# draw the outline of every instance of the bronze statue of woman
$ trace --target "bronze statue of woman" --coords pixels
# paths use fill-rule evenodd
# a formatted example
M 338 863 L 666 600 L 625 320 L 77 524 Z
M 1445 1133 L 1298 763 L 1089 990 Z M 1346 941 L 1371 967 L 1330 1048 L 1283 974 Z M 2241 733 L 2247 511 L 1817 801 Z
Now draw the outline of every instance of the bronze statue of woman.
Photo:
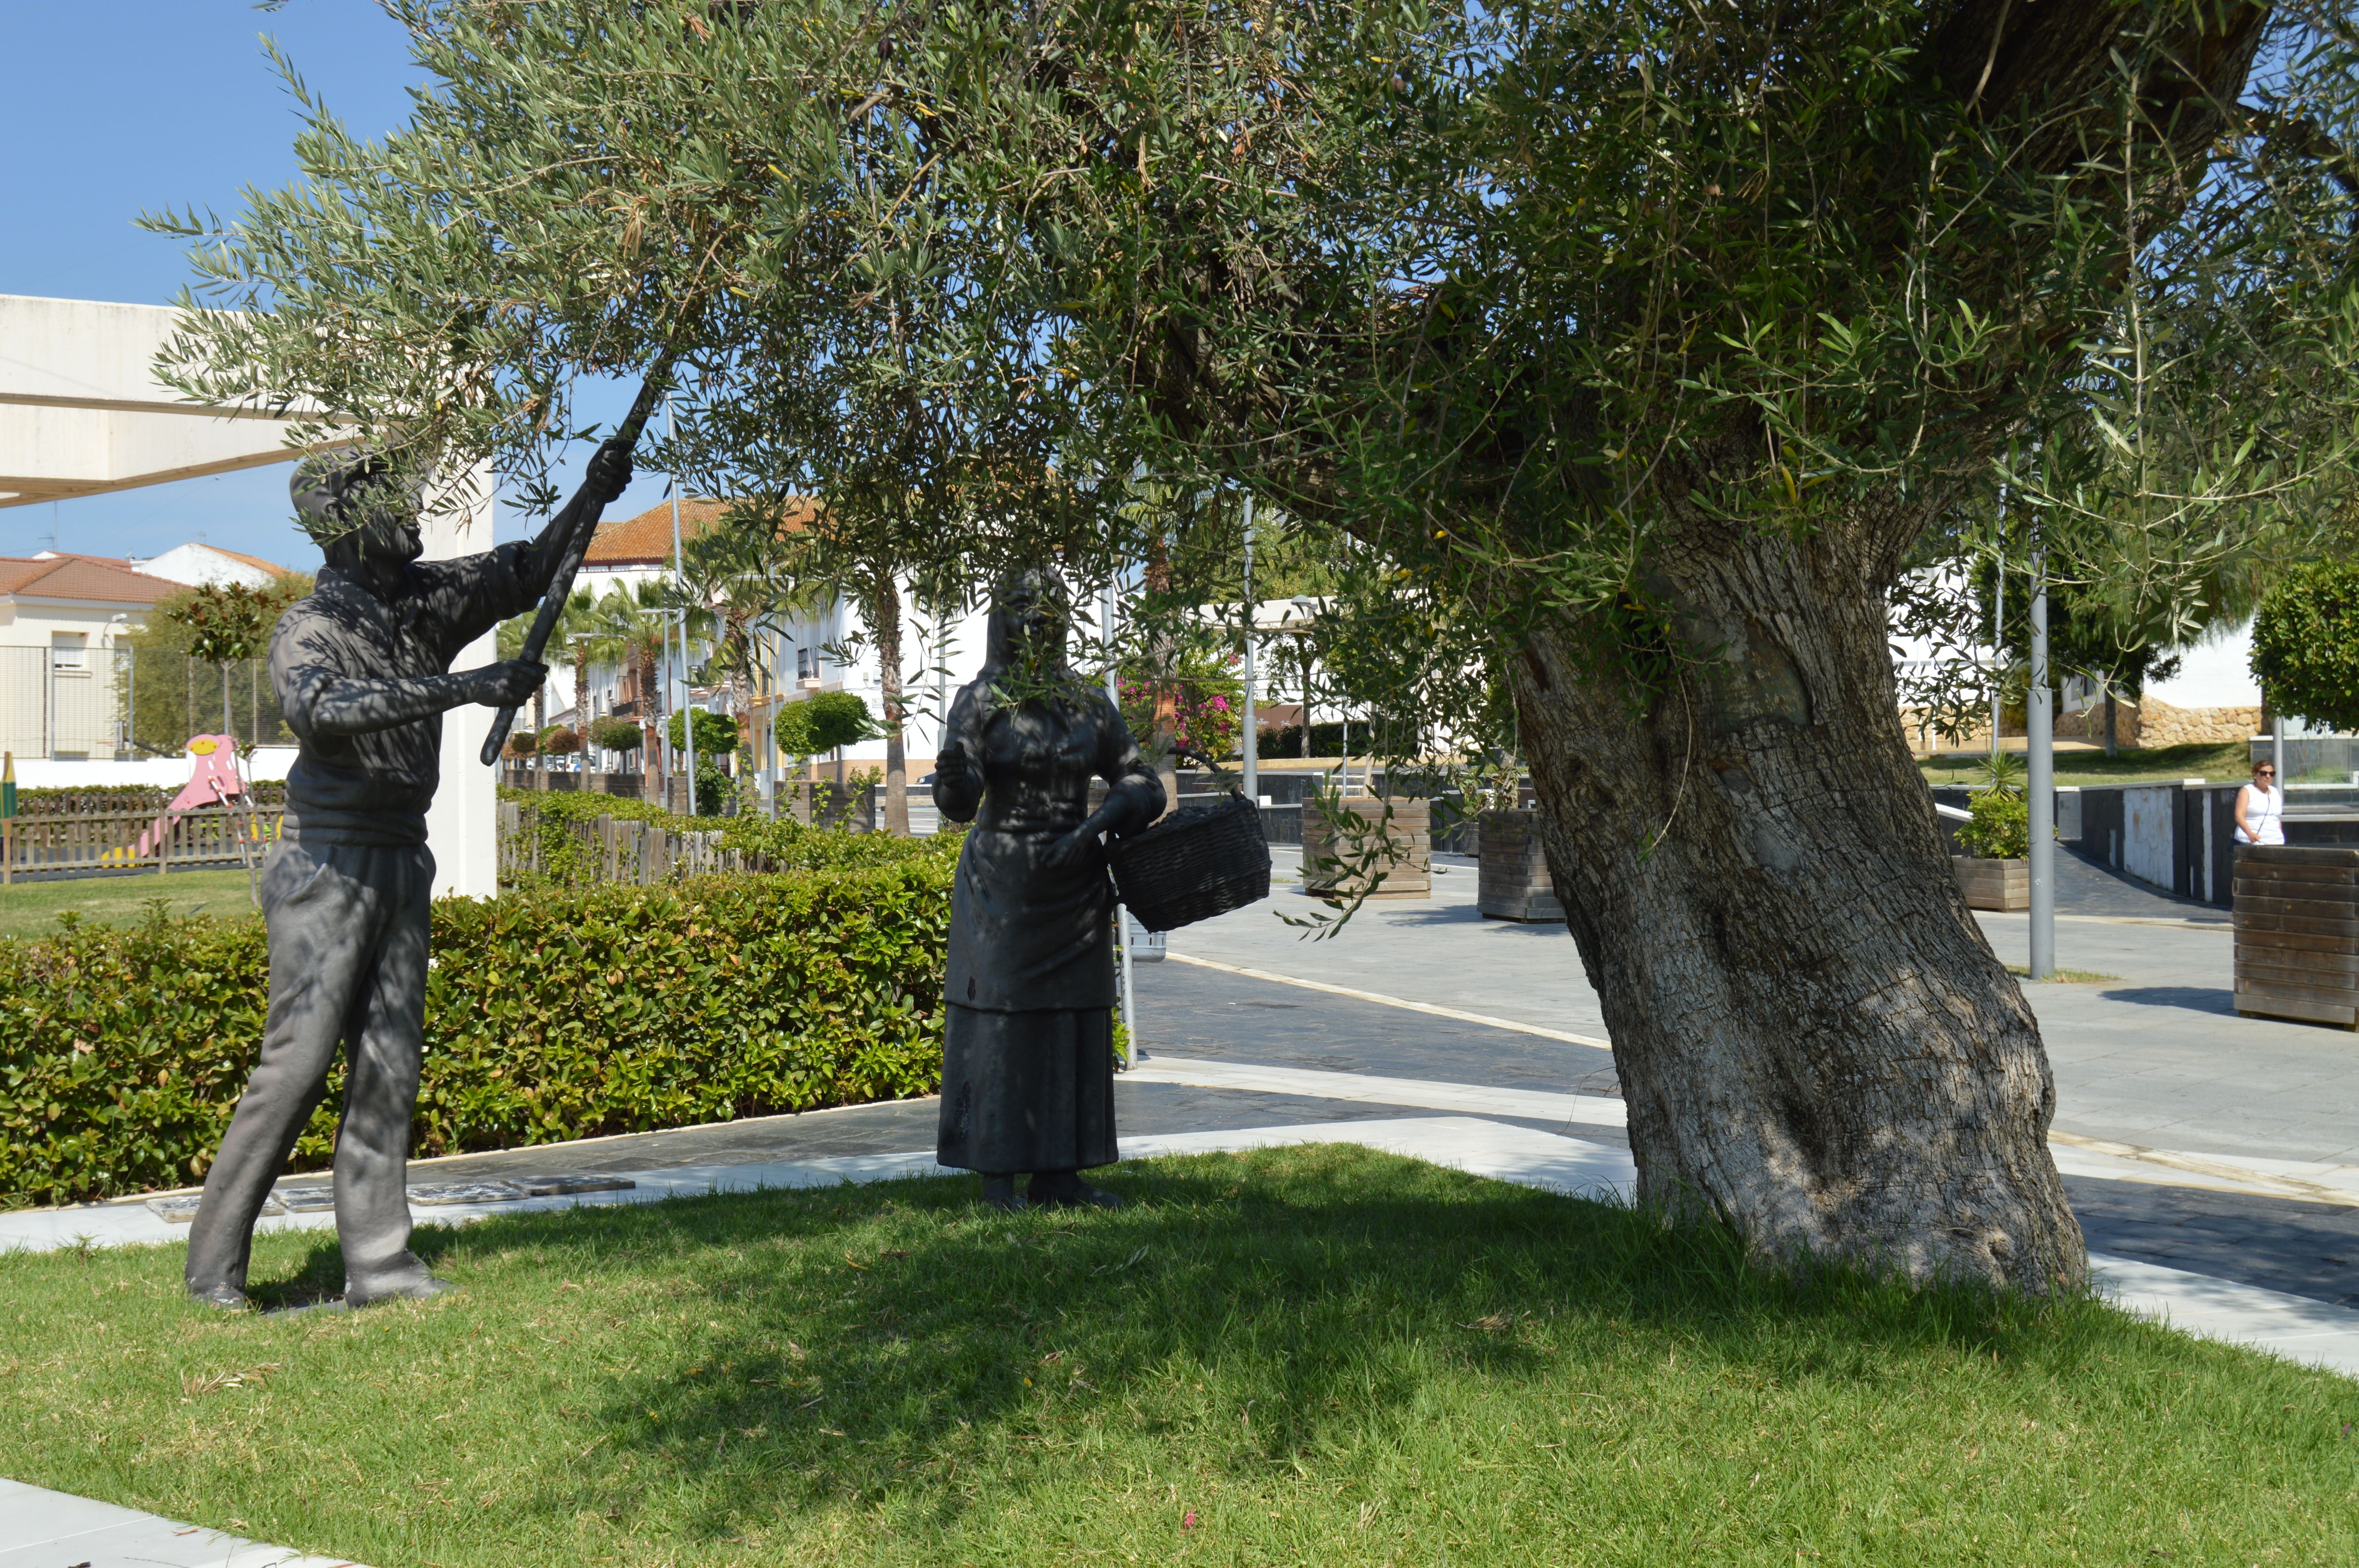
M 982 1173 L 984 1200 L 999 1207 L 1119 1205 L 1119 1197 L 1082 1182 L 1080 1171 L 1114 1162 L 1113 892 L 1100 836 L 1147 826 L 1163 814 L 1167 797 L 1113 703 L 1066 667 L 1066 637 L 1071 613 L 1064 584 L 1054 571 L 1036 568 L 1011 574 L 996 589 L 984 668 L 954 699 L 933 779 L 933 798 L 946 818 L 973 822 L 956 868 L 948 955 L 946 1042 L 938 1151 L 940 1163 Z M 1088 805 L 1093 775 L 1110 787 L 1094 813 Z M 1015 1193 L 1016 1174 L 1031 1174 L 1023 1197 Z

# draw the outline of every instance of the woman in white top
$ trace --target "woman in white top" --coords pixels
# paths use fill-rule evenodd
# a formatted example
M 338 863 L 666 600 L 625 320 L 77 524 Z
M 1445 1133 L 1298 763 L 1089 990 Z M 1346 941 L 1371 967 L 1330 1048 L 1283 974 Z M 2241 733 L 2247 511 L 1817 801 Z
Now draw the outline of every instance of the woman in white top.
M 2239 790 L 2234 807 L 2237 842 L 2258 845 L 2282 845 L 2286 842 L 2283 831 L 2283 792 L 2275 786 L 2275 767 L 2264 761 L 2254 765 L 2252 783 Z

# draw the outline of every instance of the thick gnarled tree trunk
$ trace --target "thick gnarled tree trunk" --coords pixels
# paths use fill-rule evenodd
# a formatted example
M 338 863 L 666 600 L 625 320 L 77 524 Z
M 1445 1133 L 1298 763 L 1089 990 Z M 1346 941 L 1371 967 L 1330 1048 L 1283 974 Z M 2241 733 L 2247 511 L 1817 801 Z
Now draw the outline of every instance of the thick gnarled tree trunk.
M 1693 666 L 1636 722 L 1625 690 L 1581 667 L 1571 635 L 1535 635 L 1516 676 L 1549 865 L 1611 1032 L 1644 1202 L 1722 1215 L 1772 1256 L 1840 1255 L 1901 1270 L 2042 1292 L 2082 1278 L 2084 1248 L 2045 1142 L 2055 1094 L 2035 1020 L 1959 895 L 1898 718 L 1879 573 L 1892 557 L 1835 529 L 1807 542 L 1771 537 L 1680 553 L 1657 589 L 1676 606 Z

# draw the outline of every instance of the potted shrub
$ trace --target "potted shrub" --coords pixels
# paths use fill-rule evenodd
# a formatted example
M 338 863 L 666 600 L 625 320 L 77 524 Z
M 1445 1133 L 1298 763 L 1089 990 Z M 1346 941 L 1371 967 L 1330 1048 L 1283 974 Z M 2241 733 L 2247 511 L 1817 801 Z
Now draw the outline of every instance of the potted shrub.
M 1961 892 L 1971 908 L 1999 911 L 2027 910 L 2029 905 L 2029 831 L 2027 804 L 2019 793 L 2002 787 L 1989 787 L 1970 799 L 1971 820 L 1957 828 L 1957 839 L 1967 854 L 1951 858 Z

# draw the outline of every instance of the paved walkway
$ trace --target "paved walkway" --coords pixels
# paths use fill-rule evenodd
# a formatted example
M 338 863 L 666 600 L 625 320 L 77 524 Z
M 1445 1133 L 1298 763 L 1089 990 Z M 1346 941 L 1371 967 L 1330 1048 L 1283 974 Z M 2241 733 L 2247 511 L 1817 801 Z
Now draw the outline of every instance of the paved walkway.
M 2236 1016 L 2233 1005 L 2233 934 L 2214 911 L 2131 890 L 2143 914 L 2070 914 L 2059 918 L 2057 961 L 2062 968 L 2115 977 L 2097 983 L 2048 983 L 2027 987 L 2057 1075 L 2059 1130 L 2085 1137 L 2238 1158 L 2259 1156 L 2341 1166 L 2359 1164 L 2359 1035 L 2319 1026 Z M 1462 858 L 1438 857 L 1431 901 L 1369 905 L 1333 940 L 1299 941 L 1262 906 L 1174 933 L 1172 953 L 1604 1039 L 1602 1011 L 1565 928 L 1484 920 L 1475 910 L 1473 863 Z M 2003 962 L 2027 962 L 2028 916 L 1984 913 L 1978 919 Z M 1288 885 L 1274 893 L 1272 903 L 1299 914 L 1318 907 Z M 1321 1002 L 1282 1015 L 1290 1022 L 1316 1015 Z M 1143 1020 L 1150 1042 L 1156 1020 Z

